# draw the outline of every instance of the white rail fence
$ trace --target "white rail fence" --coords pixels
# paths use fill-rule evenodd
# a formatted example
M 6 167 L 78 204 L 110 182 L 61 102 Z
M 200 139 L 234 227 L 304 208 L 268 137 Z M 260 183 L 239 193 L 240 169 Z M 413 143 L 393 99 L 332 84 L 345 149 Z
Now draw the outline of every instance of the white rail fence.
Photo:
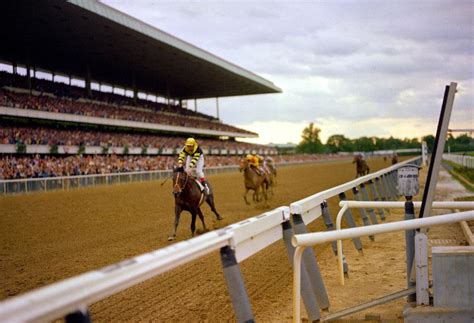
M 0 195 L 4 195 L 24 193 L 28 193 L 38 191 L 65 190 L 91 186 L 116 184 L 145 181 L 164 179 L 172 175 L 172 170 L 156 170 L 154 171 L 124 172 L 124 173 L 98 174 L 86 175 L 53 177 L 16 179 L 10 180 L 0 180 Z M 232 172 L 238 171 L 238 166 L 234 165 L 230 166 L 218 166 L 205 168 L 206 174 L 214 174 Z M 300 164 L 317 163 L 331 161 L 327 159 L 326 160 L 306 161 L 299 161 L 284 163 L 277 163 L 275 166 L 282 167 Z
M 443 159 L 446 160 L 453 162 L 467 168 L 474 168 L 474 156 L 455 154 L 443 154 Z
M 295 234 L 305 233 L 307 224 L 323 216 L 328 229 L 333 227 L 326 203 L 326 199 L 339 195 L 340 200 L 345 200 L 344 192 L 355 189 L 362 199 L 369 200 L 365 186 L 369 188 L 373 200 L 394 200 L 398 198 L 396 191 L 396 171 L 398 167 L 410 163 L 420 163 L 422 157 L 416 157 L 372 174 L 367 175 L 344 184 L 313 195 L 307 198 L 248 219 L 219 230 L 207 233 L 197 237 L 94 271 L 89 272 L 6 300 L 0 303 L 0 322 L 11 322 L 49 320 L 66 316 L 66 322 L 70 314 L 90 317 L 87 311 L 88 306 L 102 299 L 204 255 L 220 250 L 222 265 L 237 321 L 253 321 L 254 319 L 240 271 L 239 263 L 275 242 L 283 240 L 291 263 L 295 250 L 291 243 L 291 237 Z M 322 279 L 316 280 L 320 275 L 314 254 L 304 259 L 304 269 L 302 275 L 308 280 L 302 291 L 309 319 L 316 320 L 320 318 L 320 308 L 328 308 L 329 304 L 326 291 Z M 383 217 L 383 209 L 378 209 L 379 216 Z M 362 190 L 360 195 L 357 190 L 358 186 Z M 306 270 L 312 273 L 305 276 Z M 370 215 L 374 210 L 368 209 Z
M 456 213 L 448 214 L 432 217 L 408 220 L 375 225 L 367 227 L 352 228 L 328 232 L 322 232 L 302 234 L 295 235 L 292 239 L 292 244 L 296 248 L 293 267 L 294 268 L 293 289 L 293 322 L 301 322 L 300 314 L 301 315 L 300 305 L 301 301 L 300 291 L 301 287 L 301 265 L 303 253 L 306 248 L 318 244 L 373 235 L 393 232 L 410 230 L 457 222 L 474 220 L 474 211 L 467 211 Z

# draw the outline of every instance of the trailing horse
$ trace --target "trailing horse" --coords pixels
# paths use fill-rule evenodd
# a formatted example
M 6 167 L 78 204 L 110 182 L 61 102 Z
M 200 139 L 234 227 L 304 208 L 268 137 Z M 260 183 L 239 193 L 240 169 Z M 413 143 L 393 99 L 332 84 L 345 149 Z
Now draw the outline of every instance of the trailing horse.
M 357 155 L 356 154 L 352 163 L 356 163 L 356 178 L 360 176 L 363 176 L 369 174 L 370 170 L 368 165 L 367 163 L 361 156 Z
M 201 205 L 205 200 L 210 207 L 212 211 L 216 216 L 218 221 L 223 219 L 218 213 L 215 207 L 214 202 L 213 189 L 208 181 L 209 190 L 209 194 L 207 195 L 203 192 L 199 184 L 194 178 L 184 171 L 183 167 L 174 168 L 173 175 L 173 194 L 175 198 L 175 215 L 174 230 L 172 235 L 168 237 L 169 241 L 174 240 L 176 236 L 176 232 L 179 222 L 181 211 L 187 211 L 192 215 L 191 226 L 191 235 L 194 236 L 196 225 L 196 215 L 199 216 L 203 226 L 203 231 L 207 231 L 203 214 L 200 208 Z
M 246 204 L 250 205 L 247 199 L 247 194 L 250 190 L 254 190 L 253 199 L 256 203 L 260 201 L 260 195 L 262 195 L 266 202 L 268 198 L 266 190 L 268 186 L 269 180 L 267 174 L 263 172 L 258 172 L 255 168 L 251 167 L 248 161 L 245 158 L 241 160 L 239 170 L 244 173 L 244 183 L 245 191 L 243 197 Z

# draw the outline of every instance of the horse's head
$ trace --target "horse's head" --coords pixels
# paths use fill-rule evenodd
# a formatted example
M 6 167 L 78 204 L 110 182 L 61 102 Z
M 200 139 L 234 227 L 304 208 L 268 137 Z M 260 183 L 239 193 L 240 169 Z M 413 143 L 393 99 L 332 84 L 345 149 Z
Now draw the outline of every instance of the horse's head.
M 182 166 L 180 167 L 176 167 L 173 171 L 173 194 L 175 197 L 179 196 L 185 187 L 188 180 L 189 175 L 185 172 L 183 167 Z
M 240 161 L 239 167 L 239 171 L 241 172 L 247 168 L 248 168 L 249 164 L 248 160 L 246 158 L 242 158 Z

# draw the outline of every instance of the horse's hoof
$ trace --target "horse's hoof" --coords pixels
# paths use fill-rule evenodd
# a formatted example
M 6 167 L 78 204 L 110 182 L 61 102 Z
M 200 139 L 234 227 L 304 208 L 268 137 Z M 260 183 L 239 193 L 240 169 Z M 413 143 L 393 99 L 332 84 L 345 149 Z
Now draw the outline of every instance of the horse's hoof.
M 221 221 L 219 220 L 223 220 L 223 217 L 222 216 L 218 216 L 217 219 L 217 220 Z
M 169 236 L 168 239 L 168 241 L 173 241 L 175 238 L 175 236 Z

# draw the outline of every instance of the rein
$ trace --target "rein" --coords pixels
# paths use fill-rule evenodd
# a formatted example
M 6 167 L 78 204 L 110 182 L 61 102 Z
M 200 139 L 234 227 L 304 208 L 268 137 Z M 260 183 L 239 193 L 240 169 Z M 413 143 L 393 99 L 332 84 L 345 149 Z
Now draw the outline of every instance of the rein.
M 179 184 L 179 179 L 181 174 L 185 174 L 186 173 L 179 172 L 178 173 L 178 174 L 175 185 L 173 186 L 176 187 L 179 194 L 180 193 L 181 193 L 186 186 L 188 181 L 189 176 L 186 174 L 186 176 L 184 184 L 182 187 Z

